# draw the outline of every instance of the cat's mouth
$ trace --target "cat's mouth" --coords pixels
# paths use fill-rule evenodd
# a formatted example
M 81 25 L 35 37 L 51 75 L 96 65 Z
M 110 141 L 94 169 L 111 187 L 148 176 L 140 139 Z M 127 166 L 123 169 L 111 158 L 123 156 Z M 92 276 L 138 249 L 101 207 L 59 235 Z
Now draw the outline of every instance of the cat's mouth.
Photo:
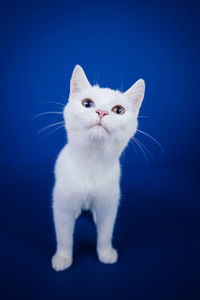
M 97 128 L 105 130 L 108 134 L 109 133 L 108 129 L 99 121 L 97 122 L 93 125 L 92 124 L 91 128 Z

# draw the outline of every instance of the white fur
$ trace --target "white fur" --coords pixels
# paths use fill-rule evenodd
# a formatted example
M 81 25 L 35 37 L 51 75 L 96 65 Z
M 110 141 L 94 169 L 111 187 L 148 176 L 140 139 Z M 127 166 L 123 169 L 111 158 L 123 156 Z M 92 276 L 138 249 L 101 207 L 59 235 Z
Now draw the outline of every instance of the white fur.
M 52 267 L 57 271 L 61 271 L 71 266 L 73 258 L 73 235 L 75 220 L 81 213 L 82 210 L 91 210 L 97 227 L 97 251 L 100 262 L 114 264 L 118 257 L 117 251 L 112 246 L 112 235 L 120 197 L 120 166 L 119 159 L 122 152 L 127 145 L 131 137 L 135 134 L 137 127 L 137 118 L 140 106 L 144 96 L 145 85 L 142 79 L 138 80 L 127 92 L 123 93 L 106 88 L 101 88 L 97 86 L 91 86 L 82 68 L 77 65 L 73 72 L 70 85 L 70 94 L 68 104 L 65 106 L 64 113 L 65 124 L 68 137 L 68 143 L 61 151 L 56 162 L 55 171 L 56 180 L 53 192 L 53 209 L 57 243 L 57 250 L 52 259 Z M 86 98 L 91 98 L 95 103 L 95 108 L 87 108 L 82 105 L 82 100 Z M 106 110 L 109 114 L 102 118 L 102 126 L 94 126 L 100 121 L 96 109 Z M 115 114 L 111 108 L 116 105 L 122 105 L 125 109 L 125 113 L 120 115 Z

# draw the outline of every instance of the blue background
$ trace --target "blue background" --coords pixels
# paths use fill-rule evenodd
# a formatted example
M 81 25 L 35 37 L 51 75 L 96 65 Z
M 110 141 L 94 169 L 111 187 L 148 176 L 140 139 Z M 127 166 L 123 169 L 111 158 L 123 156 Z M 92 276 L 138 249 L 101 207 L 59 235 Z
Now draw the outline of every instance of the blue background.
M 1 1 L 0 18 L 1 45 L 0 50 L 1 152 L 0 160 L 1 170 L 1 286 L 1 296 L 6 299 L 66 299 L 79 299 L 83 297 L 87 299 L 117 298 L 132 299 L 200 299 L 199 285 L 200 281 L 199 266 L 200 241 L 199 236 L 200 199 L 199 186 L 200 149 L 199 136 L 200 131 L 199 120 L 200 103 L 199 92 L 199 48 L 200 20 L 198 1 L 110 1 L 106 2 L 82 1 L 71 2 L 63 1 Z M 86 214 L 78 220 L 75 233 L 75 250 L 73 267 L 66 272 L 56 273 L 51 269 L 50 259 L 55 250 L 55 243 L 51 207 L 51 194 L 53 183 L 53 166 L 58 153 L 66 141 L 64 129 L 60 129 L 45 138 L 51 130 L 44 132 L 38 136 L 38 131 L 49 124 L 62 121 L 62 115 L 46 115 L 33 120 L 35 114 L 47 111 L 62 111 L 62 105 L 48 102 L 59 102 L 65 104 L 69 93 L 69 81 L 75 64 L 80 64 L 84 69 L 91 83 L 95 83 L 115 89 L 127 90 L 138 78 L 144 78 L 146 83 L 146 93 L 140 114 L 139 127 L 156 138 L 166 150 L 164 155 L 153 141 L 137 132 L 136 137 L 150 150 L 154 158 L 147 163 L 139 147 L 136 152 L 130 145 L 123 156 L 122 199 L 115 230 L 114 243 L 119 250 L 120 257 L 117 265 L 105 266 L 97 261 L 95 250 L 95 230 L 90 216 Z

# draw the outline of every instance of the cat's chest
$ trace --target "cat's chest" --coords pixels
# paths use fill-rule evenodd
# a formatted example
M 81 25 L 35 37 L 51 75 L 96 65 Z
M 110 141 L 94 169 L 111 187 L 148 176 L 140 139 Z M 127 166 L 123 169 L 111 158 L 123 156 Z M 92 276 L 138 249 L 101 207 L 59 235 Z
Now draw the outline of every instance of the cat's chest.
M 114 172 L 115 166 L 113 165 L 107 165 L 106 162 L 100 161 L 91 161 L 87 162 L 84 162 L 74 165 L 75 171 L 83 183 L 84 182 L 88 184 L 88 185 L 93 184 L 97 184 L 104 181 L 105 179 L 106 178 L 113 175 L 114 177 Z
M 114 163 L 110 164 L 105 161 L 92 161 L 91 159 L 91 161 L 75 163 L 73 165 L 73 178 L 71 177 L 72 182 L 75 186 L 79 187 L 79 190 L 88 191 L 89 195 L 94 193 L 98 190 L 100 189 L 104 189 L 104 187 L 110 184 L 113 184 L 118 182 L 120 174 L 119 173 L 119 169 L 118 164 Z
M 94 156 L 82 155 L 75 158 L 67 152 L 66 155 L 61 155 L 58 159 L 57 163 L 56 168 L 57 179 L 62 181 L 66 187 L 71 189 L 80 191 L 81 193 L 86 191 L 91 194 L 100 189 L 104 189 L 105 186 L 113 184 L 118 183 L 120 175 L 119 160 L 105 159 L 104 155 Z

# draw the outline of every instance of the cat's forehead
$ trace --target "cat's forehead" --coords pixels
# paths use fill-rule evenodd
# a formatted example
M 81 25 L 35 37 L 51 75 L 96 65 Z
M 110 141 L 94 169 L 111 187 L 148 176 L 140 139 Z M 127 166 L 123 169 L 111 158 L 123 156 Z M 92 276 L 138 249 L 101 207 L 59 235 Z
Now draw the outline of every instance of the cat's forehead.
M 124 102 L 124 94 L 117 90 L 113 90 L 109 88 L 102 88 L 98 86 L 94 86 L 89 89 L 90 90 L 85 91 L 85 95 L 89 95 L 86 97 L 90 98 L 97 103 L 102 104 L 112 104 L 118 102 Z

